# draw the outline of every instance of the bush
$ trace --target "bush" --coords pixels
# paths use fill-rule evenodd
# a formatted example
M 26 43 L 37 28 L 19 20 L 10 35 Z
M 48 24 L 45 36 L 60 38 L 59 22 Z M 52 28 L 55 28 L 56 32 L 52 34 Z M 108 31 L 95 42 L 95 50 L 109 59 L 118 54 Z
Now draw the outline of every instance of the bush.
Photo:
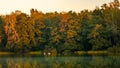
M 52 48 L 51 52 L 51 56 L 54 57 L 58 56 L 57 55 L 57 50 L 54 48 Z
M 72 55 L 71 51 L 69 50 L 65 50 L 63 53 L 63 55 L 67 56 L 68 55 Z
M 116 46 L 114 46 L 109 48 L 108 47 L 108 51 L 112 53 L 120 53 L 120 47 Z

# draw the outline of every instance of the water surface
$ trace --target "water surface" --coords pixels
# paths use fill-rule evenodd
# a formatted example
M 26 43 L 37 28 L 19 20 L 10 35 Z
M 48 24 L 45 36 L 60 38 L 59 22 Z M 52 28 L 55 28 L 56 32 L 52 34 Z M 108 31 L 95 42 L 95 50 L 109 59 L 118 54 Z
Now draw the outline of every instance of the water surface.
M 0 56 L 0 68 L 119 68 L 120 66 L 120 56 L 112 56 L 114 55 L 110 56 L 75 56 L 67 57 L 69 56 L 59 57 L 49 57 L 33 56 L 13 56 L 15 55 L 7 56 L 2 56 L 4 55 Z

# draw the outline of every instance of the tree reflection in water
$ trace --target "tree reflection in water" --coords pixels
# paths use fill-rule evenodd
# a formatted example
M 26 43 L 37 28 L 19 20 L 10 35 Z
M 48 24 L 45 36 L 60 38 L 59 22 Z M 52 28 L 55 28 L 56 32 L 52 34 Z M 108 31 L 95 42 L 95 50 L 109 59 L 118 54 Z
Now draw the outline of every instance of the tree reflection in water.
M 40 56 L 34 57 L 36 56 L 32 57 L 28 56 L 29 57 L 9 57 L 11 56 L 7 57 L 1 57 L 0 55 L 0 68 L 119 68 L 120 66 L 120 56 L 87 56 L 71 57 L 38 57 Z

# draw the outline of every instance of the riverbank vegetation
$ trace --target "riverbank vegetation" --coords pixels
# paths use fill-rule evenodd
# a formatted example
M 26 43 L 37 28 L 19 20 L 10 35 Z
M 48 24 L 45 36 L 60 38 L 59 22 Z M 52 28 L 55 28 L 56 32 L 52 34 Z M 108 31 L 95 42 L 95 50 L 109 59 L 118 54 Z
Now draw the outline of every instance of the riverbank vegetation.
M 65 12 L 54 12 L 44 13 L 36 9 L 32 9 L 30 10 L 31 14 L 29 15 L 27 15 L 27 14 L 17 10 L 18 11 L 12 12 L 12 13 L 8 15 L 0 16 L 0 51 L 2 52 L 6 51 L 8 52 L 21 53 L 25 53 L 33 51 L 39 51 L 55 53 L 55 55 L 57 54 L 74 53 L 78 51 L 91 51 L 89 50 L 98 51 L 103 51 L 105 50 L 113 52 L 120 52 L 120 7 L 119 9 L 120 4 L 118 0 L 113 0 L 115 1 L 108 4 L 104 4 L 100 7 L 96 7 L 95 9 L 90 11 L 88 10 L 87 9 L 77 13 L 73 11 Z

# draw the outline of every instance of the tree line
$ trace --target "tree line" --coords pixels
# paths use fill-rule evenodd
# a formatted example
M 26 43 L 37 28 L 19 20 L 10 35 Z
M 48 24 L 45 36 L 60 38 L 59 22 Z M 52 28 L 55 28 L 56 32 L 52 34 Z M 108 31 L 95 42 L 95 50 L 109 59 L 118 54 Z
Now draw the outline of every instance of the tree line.
M 68 50 L 71 52 L 83 50 L 85 51 L 92 50 L 105 50 L 109 49 L 114 50 L 118 49 L 120 46 L 120 17 L 119 19 L 120 13 L 120 7 L 119 9 L 120 4 L 118 0 L 113 0 L 115 1 L 108 4 L 104 4 L 100 7 L 96 7 L 95 9 L 90 11 L 88 10 L 82 10 L 82 11 L 77 13 L 72 11 L 66 12 L 56 12 L 42 13 L 42 12 L 35 9 L 31 9 L 30 12 L 32 14 L 28 15 L 26 13 L 20 12 L 14 12 L 8 15 L 2 16 L 0 16 L 0 51 L 4 51 L 21 52 L 36 51 L 50 49 L 50 48 L 57 49 L 55 50 L 59 53 L 65 52 L 63 51 Z

